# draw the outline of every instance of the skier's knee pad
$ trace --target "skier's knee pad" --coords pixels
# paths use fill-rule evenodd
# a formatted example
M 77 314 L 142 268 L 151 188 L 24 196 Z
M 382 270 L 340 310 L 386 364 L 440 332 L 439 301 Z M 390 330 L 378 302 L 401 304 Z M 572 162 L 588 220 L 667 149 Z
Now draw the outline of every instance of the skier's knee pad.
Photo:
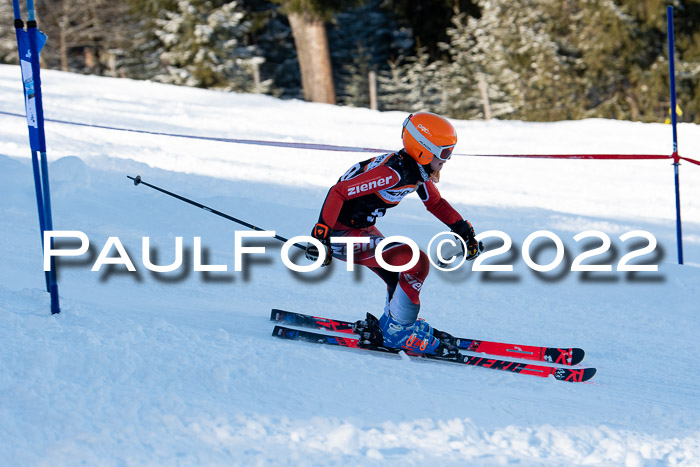
M 410 262 L 414 255 L 413 251 L 409 245 L 405 244 L 402 244 L 381 253 L 385 262 L 393 266 L 403 266 Z M 420 277 L 424 280 L 428 273 L 430 264 L 428 257 L 424 252 L 419 250 L 419 258 L 417 263 L 406 271 L 403 271 Z

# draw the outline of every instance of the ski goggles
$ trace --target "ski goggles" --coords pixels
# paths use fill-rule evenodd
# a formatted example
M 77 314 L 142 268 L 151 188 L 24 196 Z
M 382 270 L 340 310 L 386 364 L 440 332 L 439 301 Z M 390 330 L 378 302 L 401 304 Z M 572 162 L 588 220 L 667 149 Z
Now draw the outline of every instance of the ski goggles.
M 411 136 L 421 145 L 432 154 L 439 159 L 443 161 L 449 160 L 452 154 L 455 144 L 442 146 L 439 146 L 430 141 L 413 123 L 410 119 L 413 115 L 409 115 L 405 120 L 403 124 L 403 131 L 408 131 Z

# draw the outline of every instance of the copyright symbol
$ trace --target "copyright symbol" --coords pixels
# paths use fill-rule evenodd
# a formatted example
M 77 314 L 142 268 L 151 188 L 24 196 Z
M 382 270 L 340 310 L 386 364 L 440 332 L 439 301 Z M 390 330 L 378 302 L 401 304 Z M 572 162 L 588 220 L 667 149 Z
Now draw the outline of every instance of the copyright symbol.
M 435 235 L 430 241 L 428 245 L 428 256 L 431 264 L 440 270 L 449 272 L 458 269 L 464 262 L 466 258 L 466 244 L 463 239 L 452 232 L 442 232 Z M 432 254 L 433 248 L 435 244 L 435 251 L 438 262 L 434 262 Z M 461 261 L 457 261 L 459 257 L 461 257 Z

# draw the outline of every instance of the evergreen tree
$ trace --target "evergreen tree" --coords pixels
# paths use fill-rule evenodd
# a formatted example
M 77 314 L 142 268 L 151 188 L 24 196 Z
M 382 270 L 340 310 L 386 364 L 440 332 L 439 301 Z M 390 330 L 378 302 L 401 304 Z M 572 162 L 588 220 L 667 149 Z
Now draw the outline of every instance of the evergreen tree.
M 409 112 L 430 111 L 440 113 L 445 113 L 447 102 L 447 83 L 442 72 L 443 62 L 431 62 L 426 48 L 418 48 L 416 57 L 400 58 L 390 63 L 390 70 L 381 74 L 378 78 L 380 90 L 378 99 L 383 110 L 399 110 Z
M 343 11 L 335 15 L 329 30 L 329 41 L 334 72 L 334 79 L 339 102 L 346 105 L 368 107 L 369 103 L 369 71 L 389 71 L 389 60 L 409 53 L 413 46 L 411 31 L 400 26 L 394 14 L 383 7 L 382 0 L 372 0 L 359 7 Z
M 558 11 L 553 2 L 546 0 L 525 0 L 515 3 L 502 0 L 482 0 L 480 4 L 482 17 L 478 19 L 470 19 L 469 25 L 473 32 L 475 45 L 467 61 L 475 62 L 477 72 L 482 73 L 488 86 L 494 86 L 496 94 L 505 98 L 506 103 L 512 107 L 511 117 L 550 120 L 576 117 L 575 112 L 568 104 L 576 100 L 577 90 L 572 86 L 573 66 L 569 55 L 562 54 L 559 42 L 562 37 L 559 33 L 563 26 L 559 21 L 566 16 L 563 5 Z
M 521 100 L 509 98 L 509 96 L 518 97 L 517 88 L 518 75 L 512 72 L 506 59 L 507 55 L 503 48 L 494 48 L 484 36 L 484 32 L 476 27 L 476 21 L 463 13 L 457 13 L 453 18 L 453 26 L 447 30 L 450 43 L 440 43 L 441 49 L 450 54 L 451 62 L 445 65 L 444 71 L 446 75 L 447 91 L 446 113 L 457 118 L 485 118 L 485 107 L 490 108 L 490 116 L 501 117 L 511 114 L 522 104 Z
M 248 0 L 245 6 L 250 9 L 253 26 L 250 33 L 250 40 L 259 50 L 261 55 L 265 57 L 265 62 L 261 65 L 260 72 L 262 81 L 268 80 L 272 81 L 273 94 L 282 98 L 291 98 L 302 99 L 303 96 L 299 66 L 292 32 L 286 17 L 282 12 L 279 5 L 265 1 L 252 2 Z
M 432 61 L 443 58 L 443 53 L 439 44 L 448 41 L 447 30 L 452 25 L 452 18 L 456 12 L 461 12 L 471 16 L 479 16 L 479 11 L 476 0 L 384 0 L 382 3 L 385 8 L 393 12 L 401 21 L 404 27 L 413 34 L 413 42 L 421 44 L 425 53 L 429 55 Z
M 621 55 L 619 50 L 633 50 L 639 46 L 631 17 L 611 0 L 569 0 L 558 2 L 547 0 L 523 0 L 515 3 L 504 0 L 480 0 L 481 18 L 468 18 L 458 15 L 449 31 L 450 43 L 443 47 L 451 53 L 452 62 L 449 68 L 451 112 L 464 117 L 474 116 L 478 107 L 474 103 L 483 99 L 477 83 L 484 82 L 494 116 L 536 120 L 558 120 L 598 116 L 625 118 L 631 115 L 630 105 L 625 93 L 631 86 L 627 73 L 634 63 L 634 57 Z
M 242 41 L 250 27 L 250 22 L 245 19 L 245 14 L 237 1 L 179 0 L 174 10 L 165 10 L 155 22 L 157 26 L 155 34 L 159 41 L 160 57 L 164 68 L 152 79 L 166 83 L 249 92 L 264 92 L 268 90 L 270 83 L 259 81 L 259 68 L 264 59 L 257 54 L 255 47 L 243 45 Z
M 638 66 L 635 51 L 643 48 L 643 43 L 635 26 L 634 19 L 621 7 L 612 0 L 584 0 L 573 5 L 568 27 L 569 33 L 562 49 L 575 59 L 575 70 L 579 75 L 574 77 L 582 99 L 576 102 L 565 103 L 570 106 L 578 104 L 581 108 L 577 117 L 636 118 L 638 111 L 630 99 L 634 84 L 630 78 L 630 72 Z
M 408 108 L 411 103 L 405 98 L 409 87 L 404 79 L 402 65 L 405 57 L 400 57 L 389 62 L 389 70 L 378 75 L 378 99 L 380 107 L 384 110 L 404 110 Z
M 351 62 L 341 67 L 339 73 L 342 79 L 336 79 L 336 82 L 340 88 L 336 93 L 340 104 L 356 107 L 370 107 L 369 82 L 369 77 L 371 57 L 363 45 L 359 42 Z
M 647 121 L 662 121 L 667 117 L 670 106 L 667 41 L 666 7 L 670 2 L 674 7 L 674 22 L 676 49 L 676 66 L 678 102 L 684 113 L 682 121 L 700 121 L 700 58 L 700 0 L 675 0 L 671 2 L 663 0 L 619 0 L 634 19 L 638 33 L 643 39 L 643 47 L 633 51 L 636 65 L 630 72 L 632 87 L 628 100 L 638 109 L 639 119 Z

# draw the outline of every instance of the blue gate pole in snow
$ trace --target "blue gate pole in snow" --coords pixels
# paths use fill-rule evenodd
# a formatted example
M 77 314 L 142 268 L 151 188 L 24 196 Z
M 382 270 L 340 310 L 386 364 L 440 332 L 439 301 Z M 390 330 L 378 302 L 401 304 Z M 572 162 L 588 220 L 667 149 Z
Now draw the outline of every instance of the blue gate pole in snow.
M 675 55 L 673 17 L 673 7 L 668 5 L 667 9 L 669 61 L 670 88 L 671 106 L 671 118 L 673 137 L 673 148 L 675 188 L 676 218 L 678 263 L 682 265 L 683 261 L 682 234 L 679 177 L 679 169 L 680 161 L 678 153 L 677 131 L 676 94 L 675 71 Z
M 26 116 L 28 125 L 30 145 L 32 152 L 32 163 L 40 227 L 42 251 L 45 247 L 44 242 L 44 232 L 53 230 L 52 222 L 48 167 L 47 161 L 40 73 L 39 54 L 46 41 L 46 36 L 37 30 L 33 0 L 26 1 L 28 19 L 26 32 L 22 21 L 19 0 L 13 0 L 13 7 L 15 19 L 14 23 L 16 32 L 22 77 L 24 87 Z M 51 296 L 51 314 L 60 313 L 58 290 L 56 275 L 55 259 L 52 258 L 50 271 L 45 271 L 46 288 Z

